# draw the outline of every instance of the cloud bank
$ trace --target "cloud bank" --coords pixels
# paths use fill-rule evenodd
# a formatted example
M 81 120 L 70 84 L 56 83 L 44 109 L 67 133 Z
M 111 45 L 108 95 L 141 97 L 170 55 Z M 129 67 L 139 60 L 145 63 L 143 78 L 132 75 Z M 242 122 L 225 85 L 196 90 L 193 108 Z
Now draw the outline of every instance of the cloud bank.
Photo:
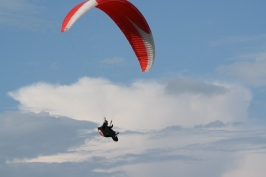
M 64 85 L 44 83 L 38 83 L 24 87 L 16 91 L 10 92 L 9 95 L 20 103 L 20 110 L 39 113 L 44 111 L 54 115 L 66 116 L 78 120 L 85 120 L 98 123 L 102 121 L 103 115 L 110 119 L 113 119 L 116 126 L 126 130 L 150 130 L 161 129 L 171 125 L 180 125 L 186 127 L 192 127 L 199 124 L 206 124 L 218 120 L 225 122 L 246 122 L 248 115 L 247 110 L 253 95 L 248 90 L 241 86 L 218 83 L 209 83 L 188 79 L 176 79 L 163 81 L 147 80 L 136 81 L 129 85 L 121 85 L 102 78 L 91 78 L 85 77 L 70 85 Z
M 266 129 L 255 129 L 251 127 L 243 126 L 232 130 L 222 129 L 216 130 L 209 127 L 193 128 L 185 128 L 160 130 L 145 133 L 137 132 L 121 132 L 118 143 L 115 143 L 110 139 L 100 137 L 95 130 L 95 124 L 84 121 L 73 120 L 66 117 L 58 117 L 56 118 L 44 113 L 39 114 L 29 113 L 8 113 L 0 116 L 0 126 L 1 130 L 0 145 L 1 154 L 0 163 L 0 174 L 4 176 L 19 176 L 23 177 L 32 176 L 79 176 L 83 177 L 88 176 L 124 176 L 128 177 L 139 176 L 152 176 L 159 177 L 165 175 L 172 177 L 178 175 L 192 177 L 196 176 L 217 177 L 230 177 L 254 175 L 260 177 L 265 173 L 265 145 Z
M 102 78 L 91 78 L 85 77 L 72 84 L 65 85 L 46 83 L 38 83 L 23 87 L 8 94 L 20 103 L 19 107 L 22 113 L 10 113 L 0 116 L 0 151 L 5 153 L 0 158 L 0 171 L 5 176 L 17 176 L 19 171 L 21 177 L 32 176 L 78 176 L 82 177 L 89 176 L 109 176 L 118 177 L 149 176 L 160 177 L 164 175 L 171 177 L 180 176 L 233 177 L 243 174 L 255 174 L 259 177 L 266 172 L 260 165 L 255 168 L 253 164 L 259 163 L 264 164 L 266 159 L 259 155 L 265 155 L 266 130 L 249 126 L 247 121 L 248 115 L 247 110 L 252 98 L 250 91 L 242 86 L 216 82 L 205 82 L 188 78 L 164 80 L 139 80 L 127 85 L 115 83 Z M 98 135 L 96 128 L 102 121 L 103 113 L 114 118 L 114 129 L 120 128 L 119 142 L 115 143 L 109 138 L 104 138 Z

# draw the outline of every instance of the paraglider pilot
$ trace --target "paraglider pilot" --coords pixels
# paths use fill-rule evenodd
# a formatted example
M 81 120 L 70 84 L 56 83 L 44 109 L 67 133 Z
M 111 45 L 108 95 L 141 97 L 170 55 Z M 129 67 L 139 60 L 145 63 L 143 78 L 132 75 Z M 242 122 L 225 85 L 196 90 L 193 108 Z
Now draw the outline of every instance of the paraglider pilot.
M 107 122 L 106 118 L 104 118 L 104 121 L 101 127 L 98 127 L 98 131 L 101 136 L 106 137 L 112 137 L 113 140 L 117 142 L 118 141 L 118 137 L 116 136 L 120 133 L 118 132 L 116 132 L 111 129 L 113 128 L 112 121 L 111 121 L 109 126 L 108 124 L 108 120 Z

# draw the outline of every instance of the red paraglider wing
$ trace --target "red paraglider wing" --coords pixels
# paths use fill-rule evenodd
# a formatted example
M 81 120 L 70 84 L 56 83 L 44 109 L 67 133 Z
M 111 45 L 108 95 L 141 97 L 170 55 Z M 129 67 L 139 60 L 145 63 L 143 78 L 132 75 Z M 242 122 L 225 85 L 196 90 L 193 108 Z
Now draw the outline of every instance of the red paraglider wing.
M 129 2 L 125 0 L 112 1 L 104 0 L 97 0 L 101 2 L 96 7 L 100 9 L 110 16 L 113 20 L 118 26 L 124 34 L 128 40 L 132 47 L 140 63 L 143 72 L 148 71 L 151 67 L 154 60 L 154 44 L 152 35 L 149 27 L 145 19 L 138 9 L 134 5 Z
M 143 16 L 139 10 L 132 4 L 126 0 L 89 0 L 82 3 L 73 8 L 68 14 L 63 22 L 61 31 L 64 32 L 70 29 L 73 24 L 84 14 L 92 8 L 97 7 L 108 15 L 118 26 L 126 37 L 134 51 L 139 61 L 142 71 L 145 72 L 149 70 L 152 66 L 154 61 L 155 53 L 155 49 L 153 37 L 150 29 L 148 24 Z

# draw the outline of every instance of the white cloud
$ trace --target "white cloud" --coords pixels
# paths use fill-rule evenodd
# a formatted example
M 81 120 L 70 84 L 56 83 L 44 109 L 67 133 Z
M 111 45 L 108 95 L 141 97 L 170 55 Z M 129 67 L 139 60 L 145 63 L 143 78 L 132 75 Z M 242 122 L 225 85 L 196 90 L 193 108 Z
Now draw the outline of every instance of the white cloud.
M 258 54 L 252 55 L 248 55 L 239 57 L 240 60 L 239 60 L 232 64 L 228 65 L 221 66 L 217 68 L 218 71 L 242 80 L 245 84 L 248 84 L 254 86 L 265 86 L 266 84 L 266 69 L 265 71 L 266 65 L 266 53 L 260 53 Z
M 238 162 L 238 167 L 230 171 L 225 173 L 222 177 L 240 177 L 238 176 L 245 177 L 255 176 L 258 177 L 264 177 L 266 173 L 265 165 L 266 163 L 266 154 L 265 152 L 263 153 L 256 153 L 244 154 L 241 160 L 241 161 Z
M 91 121 L 99 123 L 103 120 L 103 116 L 107 116 L 107 119 L 114 119 L 115 126 L 128 130 L 144 130 L 159 129 L 171 125 L 181 125 L 187 127 L 204 124 L 218 120 L 225 122 L 246 121 L 248 115 L 247 111 L 251 98 L 251 93 L 246 89 L 240 86 L 213 83 L 207 84 L 195 82 L 195 84 L 191 84 L 192 80 L 185 86 L 181 88 L 176 86 L 180 84 L 186 85 L 186 82 L 179 80 L 168 81 L 163 83 L 155 81 L 137 81 L 129 85 L 122 85 L 116 84 L 104 79 L 84 77 L 76 83 L 69 85 L 63 85 L 43 83 L 39 83 L 24 87 L 16 91 L 8 93 L 9 95 L 20 103 L 20 109 L 24 111 L 31 111 L 37 113 L 44 111 L 48 111 L 51 115 L 58 115 L 70 117 L 74 119 Z
M 222 171 L 226 171 L 229 167 L 228 166 L 234 162 L 233 155 L 230 158 L 228 154 L 221 153 L 220 155 L 216 154 L 212 154 L 212 157 L 208 156 L 208 160 L 205 156 L 205 159 L 200 160 L 183 161 L 185 160 L 170 160 L 166 162 L 164 161 L 158 161 L 147 163 L 142 163 L 126 165 L 123 165 L 119 167 L 110 169 L 106 172 L 116 172 L 120 170 L 125 171 L 128 177 L 141 176 L 148 176 L 159 177 L 163 176 L 172 177 L 180 176 L 193 177 L 197 176 L 214 177 L 220 177 Z
M 256 129 L 244 126 L 231 130 L 223 129 L 216 130 L 201 128 L 168 128 L 164 130 L 152 131 L 144 133 L 134 132 L 122 132 L 119 136 L 119 142 L 113 142 L 111 138 L 104 138 L 99 136 L 95 128 L 96 124 L 74 120 L 64 117 L 55 118 L 45 114 L 22 114 L 18 113 L 14 114 L 10 114 L 0 115 L 0 148 L 1 152 L 0 159 L 0 165 L 1 175 L 8 176 L 19 176 L 15 173 L 19 170 L 21 177 L 25 177 L 31 174 L 37 177 L 45 171 L 49 171 L 49 176 L 68 176 L 62 173 L 66 171 L 71 175 L 84 177 L 90 174 L 89 176 L 123 176 L 132 177 L 138 175 L 152 176 L 157 177 L 164 175 L 170 176 L 183 176 L 192 177 L 196 176 L 217 177 L 234 177 L 245 173 L 260 177 L 265 172 L 263 164 L 265 164 L 265 129 Z M 69 169 L 79 169 L 72 173 Z M 79 130 L 87 130 L 87 133 Z
M 249 174 L 259 174 L 264 171 L 265 153 L 265 130 L 256 131 L 258 130 L 247 131 L 244 129 L 229 131 L 202 130 L 190 129 L 184 129 L 180 130 L 159 131 L 141 134 L 137 133 L 131 133 L 129 134 L 125 132 L 120 135 L 120 140 L 117 144 L 111 140 L 96 136 L 87 140 L 84 144 L 78 147 L 69 148 L 68 152 L 51 155 L 41 155 L 35 158 L 27 159 L 15 159 L 6 165 L 30 163 L 28 164 L 39 163 L 43 163 L 47 164 L 58 163 L 62 164 L 71 162 L 71 164 L 78 163 L 92 163 L 96 164 L 93 170 L 95 172 L 109 174 L 113 173 L 117 174 L 122 173 L 126 176 L 131 177 L 138 175 L 153 176 L 158 177 L 164 174 L 170 177 L 178 175 L 183 176 L 193 177 L 197 175 L 209 177 L 234 177 L 246 172 Z M 260 158 L 257 154 L 259 152 L 264 152 Z M 258 170 L 258 172 L 252 173 L 254 170 Z M 262 164 L 256 165 L 258 163 Z

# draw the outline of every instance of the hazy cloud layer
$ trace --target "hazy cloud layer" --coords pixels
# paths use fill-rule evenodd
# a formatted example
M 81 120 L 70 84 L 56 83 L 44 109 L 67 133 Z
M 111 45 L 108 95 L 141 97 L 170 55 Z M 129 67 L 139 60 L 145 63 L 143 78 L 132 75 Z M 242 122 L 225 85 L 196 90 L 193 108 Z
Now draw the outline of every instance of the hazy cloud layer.
M 0 26 L 13 26 L 21 28 L 30 29 L 40 29 L 43 23 L 47 24 L 51 22 L 46 21 L 39 17 L 42 11 L 44 11 L 44 8 L 35 4 L 28 0 L 1 0 L 0 3 Z
M 266 84 L 266 69 L 265 71 L 266 63 L 266 54 L 264 53 L 258 53 L 260 54 L 255 54 L 242 56 L 238 57 L 238 59 L 235 63 L 218 67 L 217 70 L 222 73 L 233 77 L 239 79 L 245 83 L 246 84 L 254 86 L 265 86 Z
M 106 58 L 108 59 L 101 60 L 100 63 L 103 64 L 121 64 L 125 62 L 125 59 L 121 58 Z
M 201 94 L 209 96 L 214 95 L 225 94 L 228 90 L 226 87 L 218 84 L 210 83 L 206 83 L 199 80 L 195 80 L 190 78 L 185 78 L 187 79 L 176 79 L 168 80 L 166 83 L 166 91 L 171 94 L 178 95 L 185 94 L 183 93 L 197 94 Z
M 259 177 L 264 177 L 266 172 L 265 166 L 265 162 L 266 154 L 264 150 L 264 153 L 259 153 L 255 154 L 249 153 L 251 154 L 246 154 L 242 157 L 241 162 L 238 162 L 238 164 L 237 168 L 233 169 L 230 171 L 225 173 L 222 177 L 239 177 L 237 176 L 246 177 L 254 176 Z
M 40 154 L 51 154 L 55 153 L 64 152 L 68 150 L 69 146 L 73 146 L 85 143 L 84 142 L 84 138 L 78 138 L 78 130 L 94 128 L 97 126 L 91 122 L 77 121 L 71 119 L 63 117 L 59 117 L 57 118 L 49 116 L 49 114 L 45 113 L 36 114 L 32 113 L 25 114 L 17 113 L 7 113 L 0 116 L 0 147 L 1 151 L 0 156 L 0 163 L 6 162 L 10 158 L 28 158 L 37 156 Z
M 256 41 L 262 41 L 266 40 L 266 36 L 264 35 L 260 35 L 256 36 L 231 36 L 220 40 L 214 41 L 213 40 L 210 44 L 214 46 L 221 45 L 225 45 L 241 43 L 248 43 Z
M 250 92 L 245 88 L 240 86 L 218 83 L 207 83 L 200 81 L 196 81 L 189 79 L 178 79 L 164 82 L 147 80 L 137 81 L 129 85 L 124 85 L 113 83 L 105 79 L 84 77 L 77 82 L 70 85 L 57 85 L 46 83 L 38 83 L 28 86 L 22 88 L 17 91 L 11 92 L 8 94 L 20 103 L 20 110 L 38 113 L 44 111 L 48 112 L 52 115 L 66 116 L 78 120 L 87 120 L 98 123 L 102 121 L 102 117 L 106 115 L 108 119 L 114 119 L 114 123 L 120 128 L 128 130 L 145 130 L 160 129 L 170 125 L 179 125 L 187 127 L 192 127 L 196 125 L 209 123 L 218 120 L 225 122 L 245 122 L 248 116 L 247 111 L 252 97 Z
M 217 177 L 235 177 L 241 175 L 247 176 L 253 174 L 259 177 L 265 172 L 265 167 L 261 164 L 265 164 L 266 138 L 266 129 L 255 129 L 246 125 L 229 130 L 225 129 L 187 128 L 171 129 L 155 131 L 145 133 L 133 132 L 121 132 L 118 143 L 113 142 L 111 139 L 100 137 L 95 129 L 96 125 L 92 123 L 70 119 L 66 117 L 52 117 L 45 113 L 38 114 L 28 113 L 8 113 L 0 116 L 1 129 L 0 150 L 6 153 L 1 153 L 0 164 L 0 172 L 1 176 L 19 176 L 23 177 L 32 176 L 49 176 L 53 177 L 74 176 L 115 176 L 113 177 L 124 176 L 130 177 L 137 176 L 152 176 L 159 177 L 165 175 L 172 177 L 178 175 L 192 177 L 196 176 Z

